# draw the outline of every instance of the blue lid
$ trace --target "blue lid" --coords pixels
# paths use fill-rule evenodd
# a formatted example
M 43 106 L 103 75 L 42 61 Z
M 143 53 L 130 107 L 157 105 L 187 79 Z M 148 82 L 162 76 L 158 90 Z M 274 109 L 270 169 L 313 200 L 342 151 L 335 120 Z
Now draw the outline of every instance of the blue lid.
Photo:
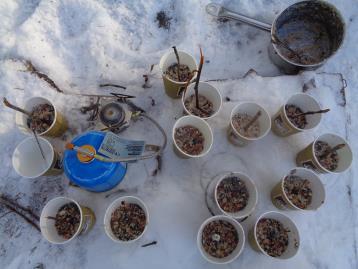
M 104 184 L 108 187 L 112 188 L 122 180 L 126 172 L 127 165 L 117 162 L 104 162 L 94 159 L 87 163 L 81 162 L 77 157 L 77 152 L 73 150 L 65 150 L 64 157 L 64 170 L 67 177 L 76 184 L 87 189 L 96 191 L 96 187 Z M 105 136 L 105 132 L 95 131 L 90 131 L 76 137 L 72 142 L 75 146 L 92 145 L 97 152 Z M 102 189 L 97 191 L 103 191 Z

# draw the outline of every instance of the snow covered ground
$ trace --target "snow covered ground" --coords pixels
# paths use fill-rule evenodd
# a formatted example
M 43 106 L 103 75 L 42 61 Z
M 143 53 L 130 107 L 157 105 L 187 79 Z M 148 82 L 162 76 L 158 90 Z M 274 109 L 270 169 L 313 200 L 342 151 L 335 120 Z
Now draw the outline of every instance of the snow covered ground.
M 120 186 L 141 197 L 148 205 L 150 212 L 150 228 L 141 243 L 157 240 L 159 245 L 144 248 L 139 245 L 123 246 L 114 244 L 104 233 L 102 222 L 105 209 L 115 197 L 105 198 L 105 194 L 93 194 L 69 186 L 65 176 L 32 180 L 21 179 L 14 171 L 11 164 L 12 151 L 25 136 L 15 127 L 13 111 L 0 107 L 0 144 L 2 169 L 0 173 L 0 190 L 17 198 L 23 204 L 32 206 L 39 214 L 46 201 L 58 195 L 68 195 L 91 207 L 97 215 L 97 224 L 89 234 L 61 247 L 48 244 L 38 233 L 12 213 L 0 218 L 0 268 L 33 268 L 38 262 L 49 268 L 214 268 L 201 257 L 196 245 L 196 232 L 209 213 L 205 206 L 200 180 L 229 169 L 245 171 L 258 182 L 261 200 L 254 216 L 245 223 L 246 232 L 258 214 L 275 208 L 269 202 L 269 189 L 293 164 L 294 154 L 309 140 L 324 131 L 334 131 L 348 138 L 355 152 L 358 148 L 355 138 L 358 137 L 358 93 L 358 71 L 353 67 L 358 61 L 356 46 L 358 42 L 358 6 L 355 0 L 330 1 L 340 9 L 345 18 L 347 26 L 346 40 L 341 50 L 324 66 L 315 72 L 342 73 L 347 82 L 346 95 L 347 105 L 343 108 L 337 104 L 342 101 L 335 95 L 341 86 L 337 75 L 317 75 L 320 102 L 333 108 L 321 127 L 314 132 L 285 139 L 280 139 L 271 134 L 264 140 L 241 150 L 228 144 L 224 135 L 225 121 L 234 101 L 251 99 L 265 104 L 272 114 L 289 93 L 300 91 L 305 77 L 295 79 L 288 77 L 273 79 L 254 76 L 239 80 L 214 83 L 226 95 L 235 100 L 226 104 L 221 114 L 210 123 L 214 129 L 215 143 L 210 155 L 200 160 L 192 161 L 176 159 L 170 142 L 164 156 L 163 171 L 156 178 L 150 175 L 155 166 L 154 160 L 132 164 L 125 180 Z M 205 14 L 205 5 L 210 1 L 180 0 L 155 1 L 77 0 L 2 0 L 0 4 L 0 93 L 11 101 L 20 104 L 29 97 L 38 95 L 51 98 L 70 121 L 70 130 L 66 135 L 67 139 L 85 130 L 87 123 L 77 109 L 89 99 L 65 96 L 57 93 L 43 81 L 26 71 L 23 64 L 13 59 L 29 59 L 38 69 L 51 77 L 63 91 L 81 93 L 106 93 L 97 86 L 104 81 L 128 86 L 126 93 L 142 96 L 135 102 L 141 105 L 163 125 L 169 136 L 176 117 L 181 113 L 180 102 L 166 97 L 156 68 L 151 79 L 152 88 L 143 90 L 143 74 L 148 73 L 151 65 L 158 63 L 161 55 L 174 45 L 199 57 L 198 45 L 202 46 L 207 62 L 203 71 L 202 79 L 239 79 L 252 67 L 262 76 L 277 76 L 281 73 L 270 63 L 267 52 L 269 37 L 268 33 L 234 22 L 219 22 Z M 254 252 L 248 244 L 239 259 L 225 267 L 273 268 L 357 268 L 358 202 L 358 185 L 354 180 L 358 173 L 355 161 L 351 170 L 339 176 L 323 176 L 327 189 L 327 203 L 316 213 L 288 212 L 302 230 L 302 248 L 295 258 L 283 262 L 270 259 Z M 270 23 L 276 14 L 295 1 L 287 0 L 226 0 L 215 2 Z M 139 122 L 123 135 L 133 138 L 142 138 L 141 134 L 157 143 L 155 134 L 149 134 L 149 125 Z M 156 19 L 158 11 L 165 11 L 171 18 L 169 29 L 159 28 Z M 51 140 L 61 147 L 62 140 Z M 155 99 L 157 105 L 151 106 L 151 98 Z M 0 209 L 0 217 L 6 210 Z M 144 131 L 134 133 L 144 127 Z

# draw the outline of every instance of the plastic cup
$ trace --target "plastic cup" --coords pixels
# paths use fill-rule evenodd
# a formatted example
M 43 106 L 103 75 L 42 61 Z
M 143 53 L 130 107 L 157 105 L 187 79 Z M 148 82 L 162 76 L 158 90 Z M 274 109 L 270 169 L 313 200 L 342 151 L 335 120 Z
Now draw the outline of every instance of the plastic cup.
M 214 205 L 212 209 L 216 215 L 221 215 L 223 214 L 238 220 L 242 220 L 252 214 L 257 204 L 258 200 L 258 194 L 257 189 L 254 182 L 245 174 L 240 172 L 231 172 L 226 174 L 211 182 L 211 186 L 209 186 L 208 193 L 215 202 L 213 203 Z M 221 182 L 226 178 L 233 176 L 237 177 L 244 182 L 249 194 L 248 202 L 245 208 L 237 212 L 231 213 L 233 212 L 227 212 L 223 210 L 220 206 L 218 202 L 217 195 L 217 189 Z
M 160 60 L 159 65 L 162 75 L 165 91 L 168 96 L 172 98 L 180 98 L 182 91 L 187 83 L 188 82 L 180 82 L 170 79 L 165 73 L 169 67 L 177 62 L 176 56 L 173 50 L 172 50 L 164 54 Z M 181 64 L 187 65 L 191 71 L 198 70 L 197 64 L 193 56 L 183 51 L 178 50 L 179 59 Z M 191 82 L 195 81 L 197 75 L 195 72 L 191 80 Z
M 113 201 L 107 209 L 104 218 L 104 226 L 105 232 L 110 239 L 117 243 L 124 243 L 122 244 L 132 243 L 140 239 L 143 235 L 146 232 L 149 221 L 149 215 L 148 210 L 144 202 L 140 199 L 136 197 L 132 196 L 123 196 Z M 141 235 L 134 239 L 133 240 L 125 241 L 119 239 L 113 234 L 111 226 L 111 217 L 113 212 L 120 206 L 123 201 L 127 203 L 135 204 L 141 207 L 143 210 L 145 214 L 146 218 L 146 225 L 144 230 Z
M 274 211 L 270 211 L 261 215 L 257 220 L 254 226 L 249 233 L 249 242 L 253 249 L 264 254 L 265 255 L 273 258 L 282 259 L 287 259 L 291 258 L 297 254 L 299 248 L 300 242 L 299 232 L 294 222 L 287 216 L 285 214 Z M 267 254 L 264 250 L 260 245 L 257 239 L 256 233 L 257 225 L 262 218 L 267 218 L 274 219 L 282 223 L 284 227 L 289 230 L 288 234 L 289 242 L 286 250 L 281 256 L 277 257 L 273 257 Z
M 269 115 L 267 111 L 263 107 L 256 103 L 250 102 L 245 102 L 239 104 L 234 107 L 231 113 L 230 119 L 230 123 L 227 134 L 228 135 L 228 139 L 233 145 L 242 147 L 254 141 L 261 139 L 266 136 L 269 131 L 271 127 L 271 120 Z M 258 137 L 247 137 L 238 132 L 234 127 L 233 122 L 233 118 L 237 113 L 243 114 L 247 114 L 253 117 L 259 111 L 261 111 L 261 115 L 257 120 L 260 126 L 260 133 Z
M 213 103 L 213 108 L 214 112 L 211 116 L 207 117 L 201 117 L 201 118 L 206 120 L 212 118 L 217 115 L 221 108 L 222 104 L 222 97 L 218 89 L 206 82 L 200 82 L 198 88 L 199 86 L 199 94 L 207 98 L 207 99 Z M 193 83 L 188 86 L 186 93 L 182 95 L 182 102 L 183 108 L 185 113 L 189 115 L 194 115 L 186 108 L 185 104 L 185 100 L 194 94 L 195 96 L 195 91 L 194 89 L 195 83 Z
M 61 160 L 59 155 L 54 149 L 50 142 L 45 139 L 41 137 L 38 137 L 39 142 L 43 151 L 46 161 L 43 158 L 41 152 L 37 143 L 35 137 L 28 137 L 21 142 L 15 149 L 12 156 L 12 163 L 15 171 L 21 176 L 27 178 L 36 178 L 42 176 L 52 176 L 60 174 L 63 172 L 62 167 Z
M 299 210 L 303 211 L 312 210 L 316 210 L 324 203 L 325 199 L 325 189 L 323 184 L 319 177 L 312 171 L 308 169 L 298 167 L 293 169 L 286 175 L 282 179 L 272 190 L 271 195 L 271 199 L 273 203 L 278 209 L 289 210 Z M 284 185 L 285 181 L 289 176 L 296 176 L 309 180 L 312 192 L 312 200 L 310 204 L 304 209 L 302 209 L 293 204 L 286 194 L 284 189 Z
M 43 136 L 56 137 L 61 136 L 67 129 L 67 122 L 64 116 L 59 112 L 54 104 L 49 100 L 42 97 L 34 97 L 27 100 L 25 104 L 25 110 L 31 112 L 37 105 L 42 104 L 48 104 L 53 106 L 55 114 L 54 120 L 52 124 L 45 132 L 38 134 L 39 136 Z M 15 120 L 18 127 L 23 133 L 28 134 L 33 132 L 28 126 L 27 122 L 28 116 L 20 112 L 16 112 Z
M 311 144 L 310 143 L 307 147 L 297 154 L 296 161 L 297 165 L 300 166 L 312 169 L 319 173 L 327 173 L 336 174 L 341 173 L 349 169 L 352 163 L 353 158 L 353 154 L 351 149 L 349 145 L 345 139 L 335 134 L 329 133 L 318 136 Z M 315 143 L 318 141 L 323 141 L 327 143 L 332 147 L 333 147 L 339 144 L 345 144 L 346 146 L 339 150 L 337 150 L 338 157 L 339 159 L 338 163 L 338 167 L 333 171 L 329 170 L 322 166 L 316 157 L 314 151 Z
M 311 96 L 307 94 L 302 93 L 298 93 L 291 96 L 286 102 L 279 110 L 272 119 L 272 130 L 276 135 L 280 136 L 285 137 L 304 131 L 313 129 L 318 126 L 323 115 L 319 113 L 311 115 L 306 115 L 307 125 L 302 129 L 297 127 L 291 122 L 287 116 L 285 106 L 288 105 L 294 105 L 300 108 L 304 112 L 313 111 L 317 111 L 321 109 L 319 103 Z
M 205 259 L 211 263 L 216 264 L 226 264 L 231 262 L 235 260 L 241 253 L 244 248 L 245 244 L 245 234 L 243 229 L 240 223 L 239 223 L 232 218 L 231 217 L 220 215 L 222 216 L 215 216 L 211 217 L 204 221 L 202 225 L 200 226 L 197 237 L 197 245 L 202 255 Z M 234 250 L 231 254 L 224 258 L 217 258 L 212 256 L 206 252 L 202 245 L 202 233 L 205 226 L 209 223 L 213 221 L 220 221 L 218 220 L 226 221 L 233 225 L 235 228 L 237 232 L 239 240 L 238 244 Z
M 184 116 L 177 120 L 173 127 L 172 134 L 173 143 L 174 151 L 177 155 L 178 156 L 182 158 L 197 158 L 205 156 L 210 150 L 212 146 L 213 142 L 213 134 L 211 129 L 208 123 L 204 120 L 196 116 L 188 115 L 190 116 Z M 174 137 L 175 137 L 175 130 L 180 127 L 187 126 L 187 125 L 192 126 L 198 129 L 203 134 L 204 138 L 204 148 L 202 152 L 200 154 L 196 155 L 191 155 L 184 152 L 177 144 Z
M 91 209 L 83 206 L 74 200 L 66 197 L 58 197 L 49 201 L 43 209 L 41 214 L 40 221 L 40 227 L 43 237 L 51 243 L 56 244 L 63 244 L 68 243 L 76 237 L 80 235 L 88 233 L 91 230 L 95 223 L 96 218 L 95 215 Z M 58 234 L 54 224 L 56 221 L 47 217 L 55 217 L 59 209 L 63 206 L 69 203 L 75 203 L 80 211 L 80 223 L 78 229 L 74 235 L 70 239 L 66 239 L 59 235 Z

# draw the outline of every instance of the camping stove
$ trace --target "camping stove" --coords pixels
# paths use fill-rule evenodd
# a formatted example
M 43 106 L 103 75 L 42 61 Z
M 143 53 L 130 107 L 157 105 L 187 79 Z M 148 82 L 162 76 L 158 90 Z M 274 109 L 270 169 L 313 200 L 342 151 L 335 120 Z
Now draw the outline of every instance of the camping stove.
M 111 101 L 111 102 L 102 103 L 99 107 L 98 118 L 98 122 L 97 127 L 101 130 L 109 130 L 115 133 L 119 133 L 123 131 L 128 128 L 132 116 L 132 112 L 128 110 L 125 106 L 121 105 L 120 103 Z

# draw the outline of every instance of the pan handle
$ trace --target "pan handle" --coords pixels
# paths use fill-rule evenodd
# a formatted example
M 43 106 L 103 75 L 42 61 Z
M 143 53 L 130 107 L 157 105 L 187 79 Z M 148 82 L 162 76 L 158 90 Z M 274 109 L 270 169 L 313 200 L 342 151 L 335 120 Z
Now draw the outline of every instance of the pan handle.
M 265 23 L 252 18 L 246 16 L 227 9 L 222 6 L 218 4 L 213 3 L 209 3 L 206 7 L 206 12 L 209 14 L 218 18 L 223 18 L 235 20 L 255 27 L 259 29 L 271 32 L 271 24 Z

